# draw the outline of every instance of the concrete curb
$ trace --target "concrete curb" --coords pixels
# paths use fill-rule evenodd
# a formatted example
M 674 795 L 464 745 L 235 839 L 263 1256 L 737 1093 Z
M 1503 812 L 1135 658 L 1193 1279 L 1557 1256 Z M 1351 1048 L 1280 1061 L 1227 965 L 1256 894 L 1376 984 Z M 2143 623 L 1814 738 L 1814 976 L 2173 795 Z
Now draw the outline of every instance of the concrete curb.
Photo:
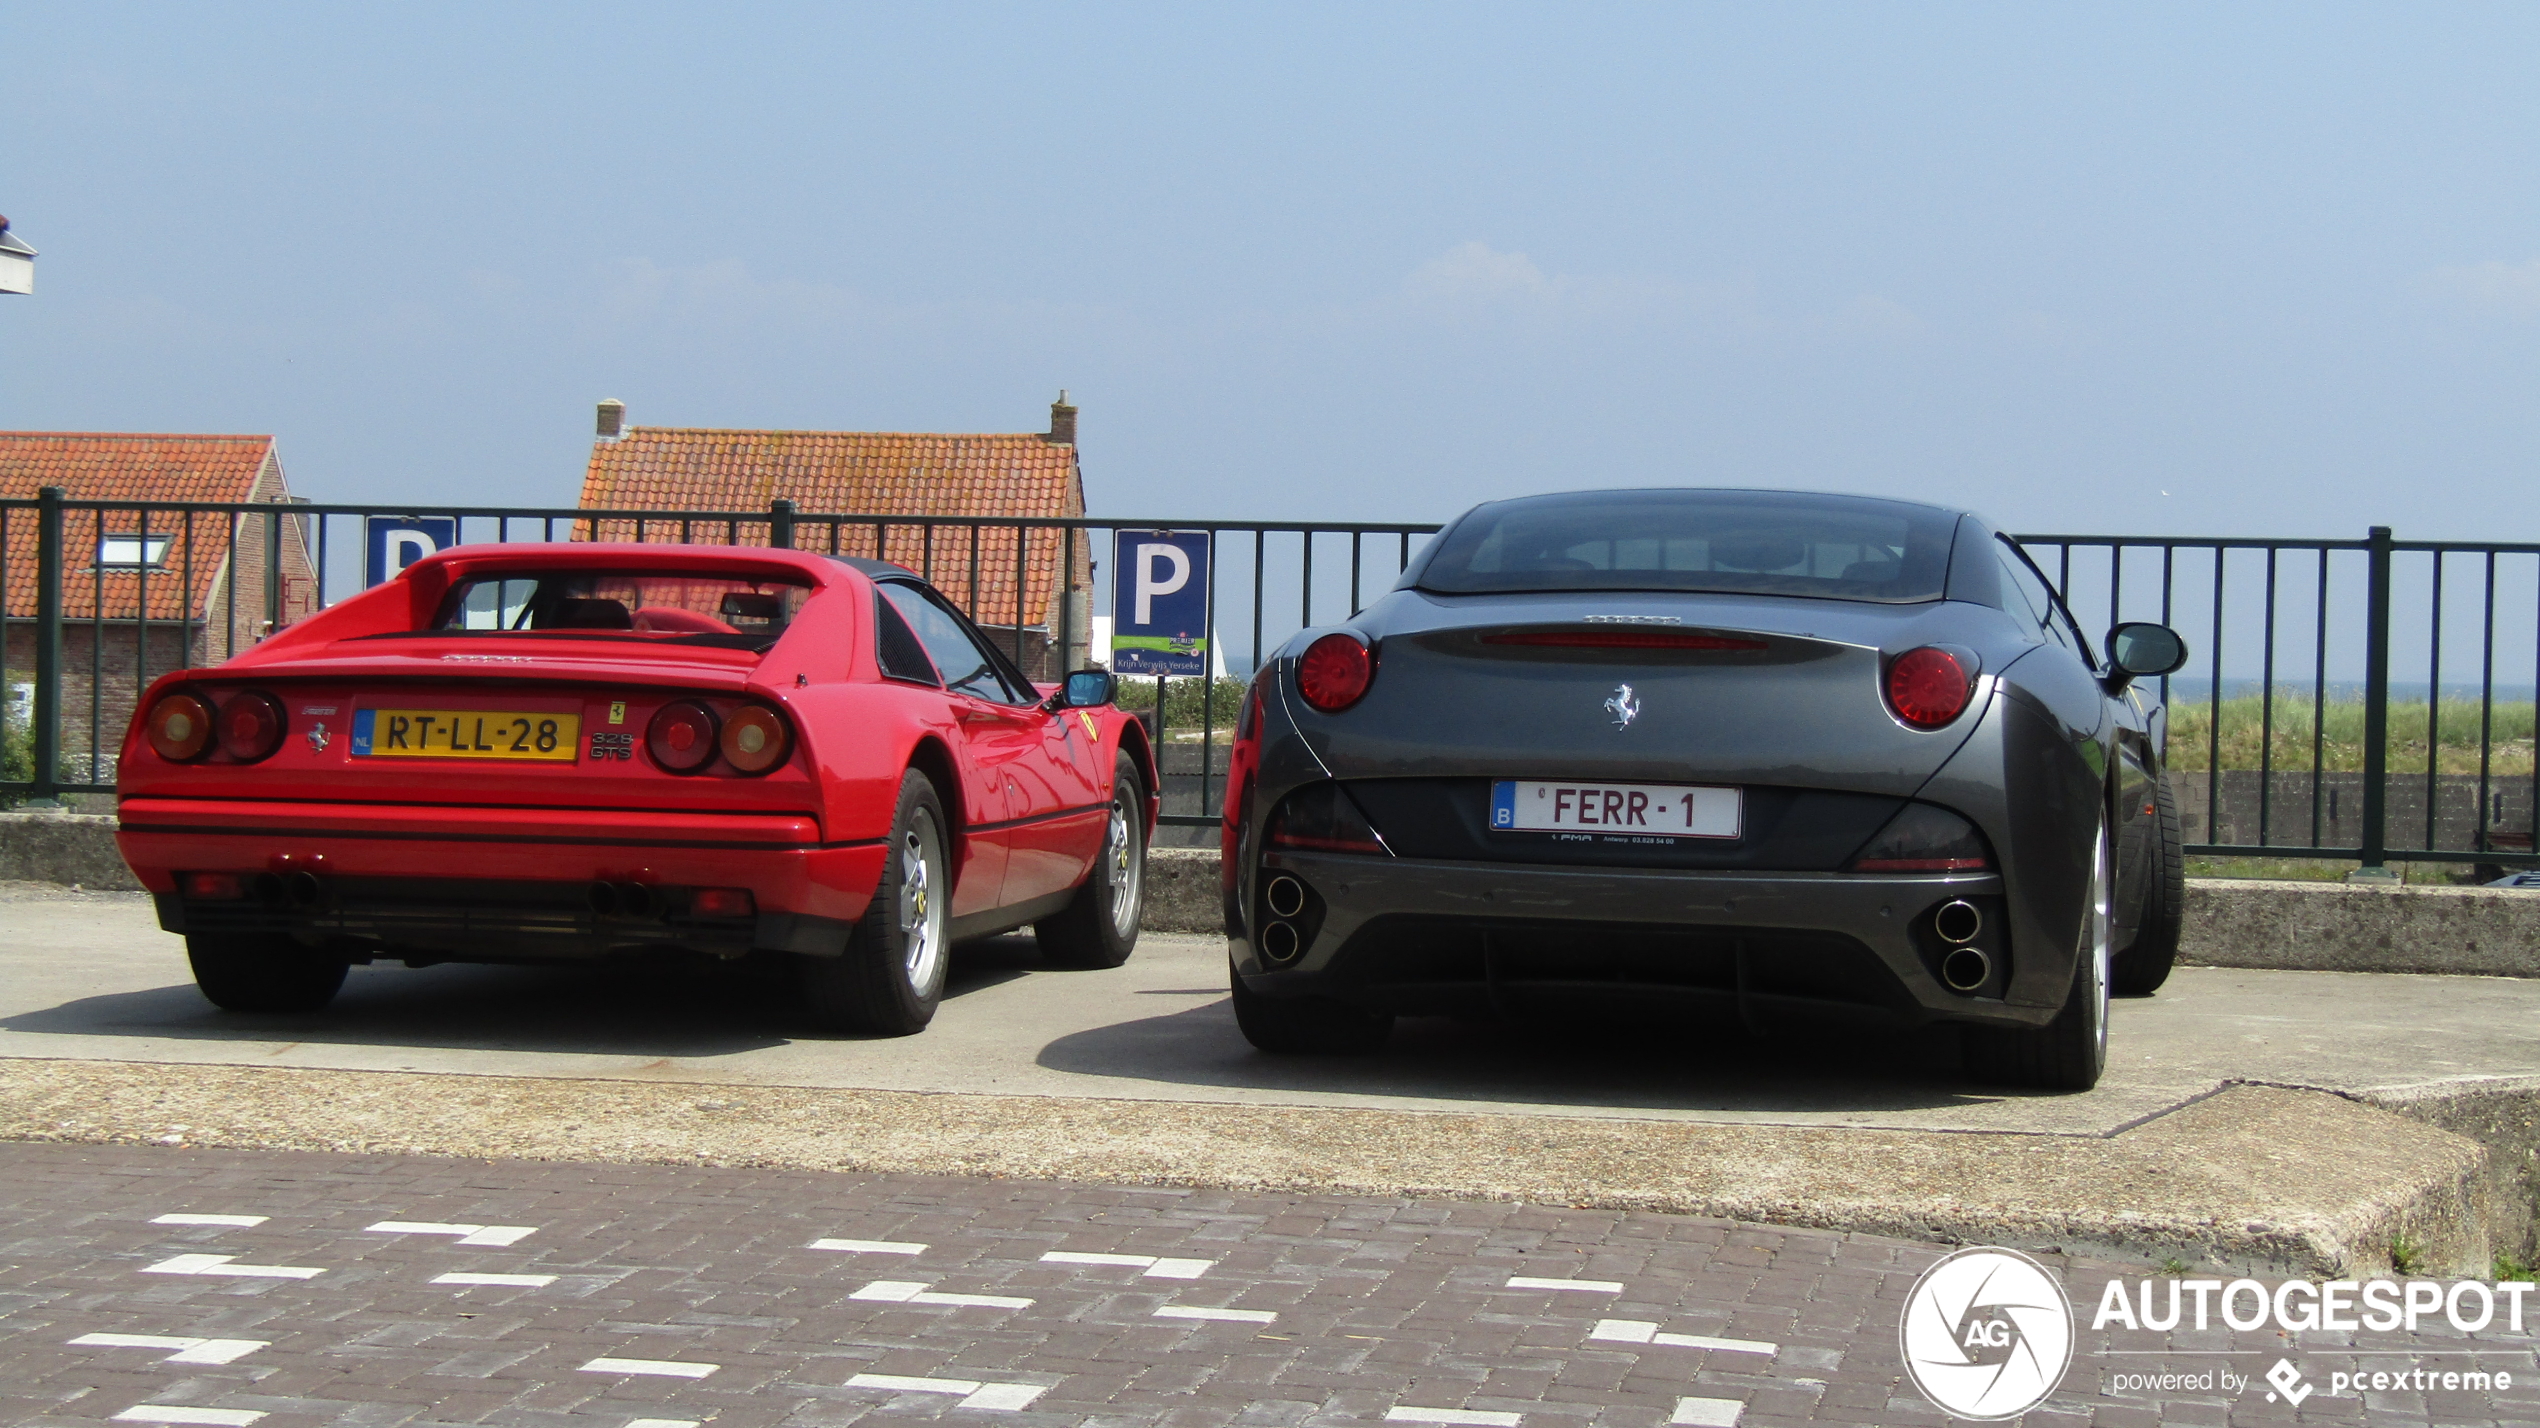
M 2216 878 L 2189 882 L 2181 960 L 2190 964 L 2284 970 L 2428 973 L 2524 977 L 2540 976 L 2540 892 L 2457 886 L 2393 886 Z
M 113 838 L 119 821 L 115 816 L 48 811 L 0 811 L 0 880 L 43 882 L 111 890 L 138 890 L 142 887 L 123 860 Z
M 2109 1137 L 1900 1132 L 1427 1112 L 86 1061 L 0 1060 L 0 1138 L 599 1162 L 716 1163 L 1318 1193 L 1431 1196 L 1635 1209 L 1949 1242 L 2007 1244 L 2316 1277 L 2388 1274 L 2395 1236 L 2416 1245 L 2421 1273 L 2485 1274 L 2493 1240 L 2488 1153 L 2472 1138 L 2321 1092 L 2235 1085 Z

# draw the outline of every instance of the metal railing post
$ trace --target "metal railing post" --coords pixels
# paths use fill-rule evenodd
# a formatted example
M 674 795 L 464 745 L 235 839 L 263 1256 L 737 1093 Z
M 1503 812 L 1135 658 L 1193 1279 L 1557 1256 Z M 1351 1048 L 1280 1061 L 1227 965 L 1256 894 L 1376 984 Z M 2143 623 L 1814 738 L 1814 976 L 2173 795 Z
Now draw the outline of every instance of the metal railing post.
M 64 579 L 64 488 L 50 485 L 39 492 L 38 525 L 38 582 L 35 632 L 35 683 L 32 716 L 32 788 L 27 803 L 38 807 L 58 807 L 62 703 L 62 603 Z
M 779 549 L 791 549 L 795 542 L 795 523 L 796 503 L 788 498 L 776 498 L 769 503 L 770 546 Z
M 2369 529 L 2367 547 L 2368 567 L 2363 772 L 2364 777 L 2360 865 L 2348 880 L 2378 882 L 2398 880 L 2386 866 L 2386 781 L 2390 650 L 2392 529 L 2376 525 Z
M 1072 624 L 1075 611 L 1075 588 L 1072 582 L 1076 527 L 1062 527 L 1062 548 L 1059 571 L 1060 593 L 1056 668 L 1052 671 L 1057 681 L 1063 685 L 1070 671 Z
M 263 634 L 257 638 L 268 637 L 282 628 L 282 607 L 284 547 L 283 510 L 277 505 L 267 516 L 267 547 L 264 576 L 266 609 Z

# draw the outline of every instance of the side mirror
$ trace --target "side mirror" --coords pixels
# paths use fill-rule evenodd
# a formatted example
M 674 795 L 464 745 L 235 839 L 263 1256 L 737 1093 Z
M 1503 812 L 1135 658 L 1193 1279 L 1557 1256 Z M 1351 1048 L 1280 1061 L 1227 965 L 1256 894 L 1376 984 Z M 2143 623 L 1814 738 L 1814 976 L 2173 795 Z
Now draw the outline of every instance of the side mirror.
M 2171 674 L 2186 664 L 2189 654 L 2184 639 L 2166 626 L 2150 622 L 2126 622 L 2113 627 L 2105 638 L 2113 691 L 2138 678 L 2152 678 Z
M 1110 672 L 1097 669 L 1085 669 L 1069 673 L 1060 694 L 1059 707 L 1070 708 L 1098 707 L 1116 702 L 1118 679 Z

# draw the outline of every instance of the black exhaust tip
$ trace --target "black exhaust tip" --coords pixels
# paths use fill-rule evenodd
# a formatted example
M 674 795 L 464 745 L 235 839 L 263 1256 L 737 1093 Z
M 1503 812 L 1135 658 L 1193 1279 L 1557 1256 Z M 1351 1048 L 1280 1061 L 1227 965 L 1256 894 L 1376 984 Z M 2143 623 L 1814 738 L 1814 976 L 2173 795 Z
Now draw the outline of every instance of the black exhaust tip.
M 1941 976 L 1945 985 L 1955 992 L 1969 993 L 1982 986 L 1991 974 L 1991 960 L 1982 950 L 1971 947 L 1960 947 L 1947 954 L 1940 963 Z
M 281 910 L 290 904 L 284 878 L 271 872 L 256 874 L 252 882 L 253 891 L 258 901 L 269 909 Z
M 1303 909 L 1305 901 L 1305 888 L 1297 878 L 1282 874 L 1272 879 L 1265 890 L 1265 902 L 1273 914 L 1283 918 L 1296 916 Z
M 652 889 L 640 883 L 627 883 L 617 886 L 616 893 L 619 912 L 626 916 L 639 918 L 651 916 L 659 909 Z
M 587 900 L 592 912 L 601 917 L 610 917 L 616 912 L 618 904 L 616 886 L 606 881 L 595 881 L 588 889 Z
M 1295 927 L 1287 922 L 1273 922 L 1264 929 L 1259 940 L 1263 959 L 1274 964 L 1281 964 L 1294 960 L 1301 951 L 1300 937 Z
M 324 885 L 314 873 L 304 870 L 292 872 L 284 881 L 287 896 L 292 906 L 304 909 L 317 907 L 324 899 Z

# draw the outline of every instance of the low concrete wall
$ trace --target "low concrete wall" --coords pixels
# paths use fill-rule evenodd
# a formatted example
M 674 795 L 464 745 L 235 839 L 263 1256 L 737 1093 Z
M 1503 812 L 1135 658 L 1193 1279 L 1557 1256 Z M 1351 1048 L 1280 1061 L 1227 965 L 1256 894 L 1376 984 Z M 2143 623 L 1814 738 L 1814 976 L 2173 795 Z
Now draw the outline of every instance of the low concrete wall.
M 2199 965 L 2300 970 L 2433 973 L 2526 977 L 2540 976 L 2540 891 L 2450 886 L 2388 886 L 2311 882 L 2215 879 L 2189 882 L 2181 962 Z
M 118 820 L 111 815 L 15 811 L 0 813 L 0 880 L 47 882 L 97 889 L 139 890 L 140 885 L 122 859 L 113 839 Z

